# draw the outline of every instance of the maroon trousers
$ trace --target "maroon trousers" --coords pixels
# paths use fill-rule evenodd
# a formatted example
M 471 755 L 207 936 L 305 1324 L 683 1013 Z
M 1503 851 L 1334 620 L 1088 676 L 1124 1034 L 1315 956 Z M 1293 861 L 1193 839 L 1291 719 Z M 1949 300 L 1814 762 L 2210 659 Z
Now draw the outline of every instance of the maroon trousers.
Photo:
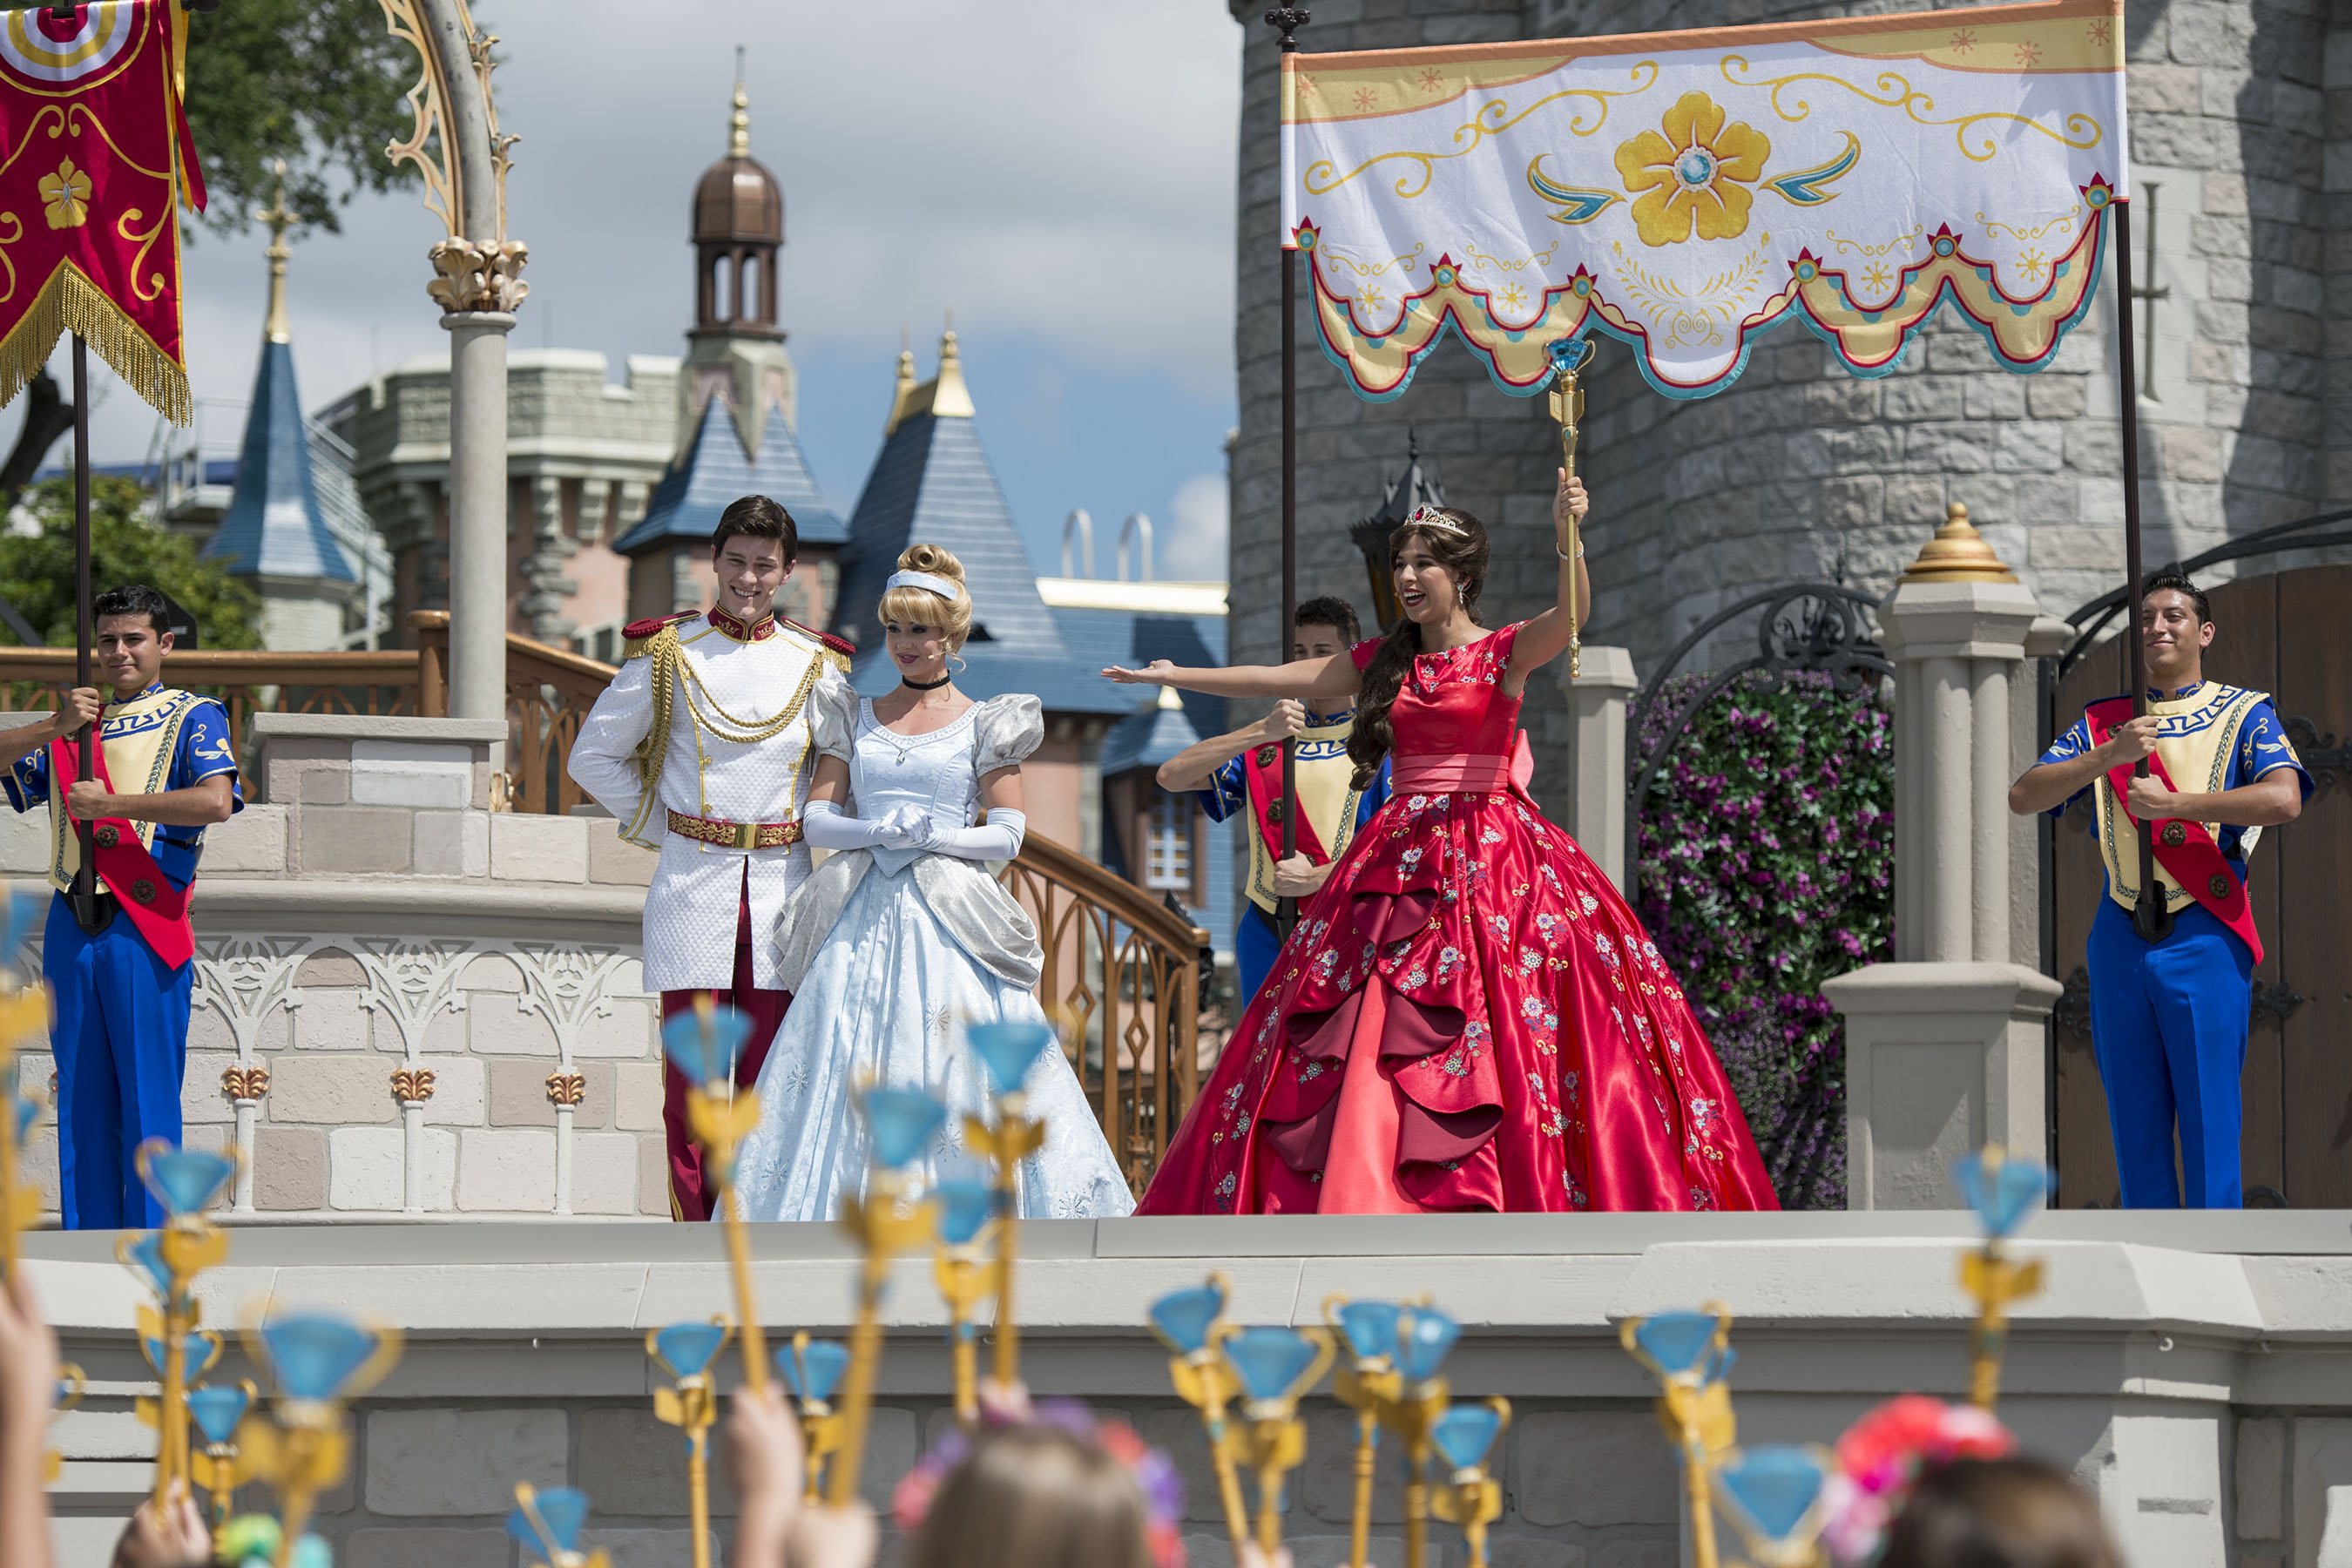
M 715 1003 L 733 1005 L 751 1019 L 752 1026 L 734 1071 L 739 1092 L 751 1092 L 792 999 L 787 992 L 755 988 L 751 924 L 747 889 L 740 901 L 731 988 L 708 992 Z M 705 1221 L 712 1217 L 711 1194 L 703 1165 L 702 1151 L 692 1137 L 688 1113 L 688 1082 L 676 1068 L 665 1062 L 663 1118 L 667 1139 L 672 1217 L 677 1221 Z M 664 990 L 661 1001 L 662 1019 L 693 1009 L 701 990 Z

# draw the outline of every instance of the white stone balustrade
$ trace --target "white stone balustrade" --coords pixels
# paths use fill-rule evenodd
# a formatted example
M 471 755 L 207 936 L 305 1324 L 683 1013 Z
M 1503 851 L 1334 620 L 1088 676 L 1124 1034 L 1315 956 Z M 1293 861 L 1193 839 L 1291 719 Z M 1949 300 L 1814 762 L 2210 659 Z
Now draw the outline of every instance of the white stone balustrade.
M 1571 679 L 1565 656 L 1555 663 L 1558 678 L 1568 700 L 1568 791 L 1554 817 L 1627 898 L 1633 896 L 1625 882 L 1624 850 L 1627 818 L 1627 709 L 1639 683 L 1630 652 L 1622 647 L 1590 644 L 1580 650 L 1580 672 Z

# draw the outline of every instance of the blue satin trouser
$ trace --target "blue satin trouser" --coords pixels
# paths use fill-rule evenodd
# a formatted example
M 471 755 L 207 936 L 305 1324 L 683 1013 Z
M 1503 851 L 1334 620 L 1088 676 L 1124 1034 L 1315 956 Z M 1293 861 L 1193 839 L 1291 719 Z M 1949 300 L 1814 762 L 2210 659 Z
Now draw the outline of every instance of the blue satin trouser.
M 2102 896 L 2087 945 L 2094 1054 L 2105 1087 L 2126 1208 L 2183 1207 L 2173 1151 L 2176 1124 L 2189 1208 L 2241 1208 L 2241 1082 L 2250 1028 L 2252 954 L 2242 940 L 2202 907 L 2192 905 L 2176 914 L 2173 931 L 2161 942 L 2147 943 L 2134 931 L 2129 910 Z
M 163 963 L 121 912 L 96 937 L 82 932 L 65 897 L 56 895 L 44 929 L 43 972 L 55 995 L 55 1019 L 51 1038 L 57 1071 L 62 1221 L 67 1229 L 154 1228 L 166 1217 L 136 1174 L 135 1152 L 147 1138 L 162 1138 L 177 1146 L 182 1135 L 182 1090 L 191 1006 L 193 962 L 173 971 Z

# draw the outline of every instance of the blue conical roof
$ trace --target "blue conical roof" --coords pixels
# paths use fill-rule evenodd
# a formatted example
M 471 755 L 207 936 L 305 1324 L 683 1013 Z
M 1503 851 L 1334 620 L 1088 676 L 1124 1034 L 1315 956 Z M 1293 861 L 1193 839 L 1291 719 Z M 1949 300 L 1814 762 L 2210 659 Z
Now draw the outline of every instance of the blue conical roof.
M 782 408 L 769 404 L 756 458 L 745 450 L 732 417 L 720 397 L 713 396 L 706 404 L 690 446 L 656 488 L 644 518 L 616 542 L 614 549 L 627 555 L 675 539 L 707 544 L 724 508 L 744 495 L 762 494 L 781 503 L 793 516 L 801 543 L 839 544 L 849 537 L 849 529 L 822 497 Z
M 201 555 L 224 562 L 231 575 L 300 578 L 348 584 L 357 580 L 320 510 L 311 465 L 310 448 L 298 389 L 290 342 L 264 341 L 231 501 Z
M 1069 647 L 1035 586 L 1036 575 L 971 415 L 924 410 L 904 416 L 888 435 L 856 507 L 833 630 L 858 644 L 851 679 L 860 691 L 875 696 L 897 685 L 898 676 L 886 656 L 876 618 L 881 594 L 901 552 L 917 541 L 943 546 L 961 560 L 974 608 L 974 633 L 961 654 L 969 668 L 956 674 L 957 687 L 978 700 L 1009 692 L 1034 693 L 1050 711 L 1127 715 L 1136 707 L 1136 692 L 1102 680 L 1093 649 L 1081 654 Z

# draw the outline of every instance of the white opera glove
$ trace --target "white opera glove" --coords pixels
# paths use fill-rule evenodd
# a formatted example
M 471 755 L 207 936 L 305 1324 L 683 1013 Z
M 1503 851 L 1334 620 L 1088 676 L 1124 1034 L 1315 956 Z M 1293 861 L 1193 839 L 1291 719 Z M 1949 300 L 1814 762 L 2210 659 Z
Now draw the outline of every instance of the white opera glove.
M 810 846 L 834 851 L 895 846 L 890 836 L 892 816 L 872 821 L 843 814 L 835 804 L 828 801 L 811 801 L 803 813 L 803 839 Z
M 923 847 L 928 852 L 982 861 L 1007 861 L 1017 858 L 1025 832 L 1025 813 L 1007 808 L 991 808 L 987 824 L 937 831 L 931 840 Z
M 881 821 L 884 845 L 892 848 L 921 848 L 928 843 L 932 825 L 929 813 L 922 807 L 910 804 L 902 804 L 885 815 Z

